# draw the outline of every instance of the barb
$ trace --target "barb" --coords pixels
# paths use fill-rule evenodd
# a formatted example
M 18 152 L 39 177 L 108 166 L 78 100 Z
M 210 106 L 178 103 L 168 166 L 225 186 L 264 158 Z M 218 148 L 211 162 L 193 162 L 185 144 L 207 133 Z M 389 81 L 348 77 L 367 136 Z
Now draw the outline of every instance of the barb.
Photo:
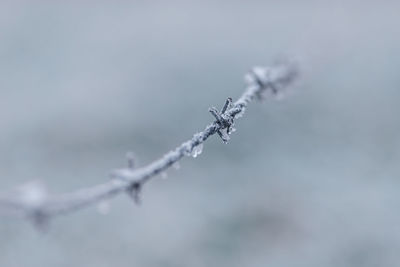
M 46 228 L 50 219 L 55 216 L 70 213 L 112 197 L 120 193 L 127 193 L 138 205 L 144 184 L 157 175 L 163 176 L 168 168 L 176 164 L 185 156 L 191 156 L 195 157 L 200 154 L 204 142 L 211 136 L 217 133 L 225 144 L 229 141 L 229 137 L 234 131 L 234 121 L 243 115 L 249 103 L 256 98 L 263 99 L 266 93 L 275 95 L 292 83 L 298 74 L 297 67 L 292 62 L 267 68 L 255 67 L 246 77 L 248 85 L 244 92 L 237 101 L 233 103 L 231 98 L 227 99 L 221 111 L 215 108 L 210 108 L 210 113 L 215 117 L 215 121 L 210 124 L 202 131 L 196 134 L 189 140 L 183 143 L 157 160 L 141 168 L 136 168 L 136 161 L 133 153 L 127 153 L 128 167 L 115 170 L 111 173 L 111 179 L 107 182 L 61 195 L 49 195 L 43 186 L 34 185 L 26 186 L 21 192 L 0 197 L 0 211 L 13 216 L 17 215 L 30 219 L 37 228 L 41 229 Z

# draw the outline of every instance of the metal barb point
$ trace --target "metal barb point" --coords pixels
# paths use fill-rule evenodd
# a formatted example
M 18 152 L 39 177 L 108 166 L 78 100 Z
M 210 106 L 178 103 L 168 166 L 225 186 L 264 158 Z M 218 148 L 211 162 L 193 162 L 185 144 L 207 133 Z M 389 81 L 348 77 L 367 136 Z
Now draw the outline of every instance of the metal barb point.
M 128 161 L 128 168 L 133 169 L 135 168 L 136 159 L 136 155 L 132 152 L 128 152 L 126 155 L 126 157 Z
M 47 233 L 50 227 L 50 218 L 48 214 L 47 214 L 43 211 L 39 209 L 31 213 L 30 218 L 35 229 L 41 233 Z
M 220 124 L 222 124 L 223 119 L 220 114 L 218 110 L 214 107 L 210 107 L 212 108 L 209 108 L 209 112 L 215 117 L 216 121 Z
M 229 109 L 231 107 L 232 103 L 232 99 L 230 96 L 226 101 L 220 113 L 223 114 L 225 114 L 228 108 Z
M 142 201 L 141 200 L 141 196 L 142 184 L 138 182 L 136 182 L 132 184 L 127 188 L 127 191 L 129 195 L 135 203 L 135 204 L 140 205 Z

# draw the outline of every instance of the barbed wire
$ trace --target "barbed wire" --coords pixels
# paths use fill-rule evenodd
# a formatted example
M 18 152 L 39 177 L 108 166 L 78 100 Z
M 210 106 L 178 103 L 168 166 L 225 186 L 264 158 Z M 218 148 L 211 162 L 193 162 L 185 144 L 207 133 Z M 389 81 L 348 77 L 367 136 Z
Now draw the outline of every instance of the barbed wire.
M 254 67 L 246 76 L 247 87 L 244 92 L 235 103 L 228 97 L 221 110 L 213 107 L 208 110 L 216 120 L 206 126 L 204 130 L 193 135 L 191 139 L 183 143 L 160 158 L 143 167 L 136 168 L 134 153 L 127 153 L 128 166 L 111 172 L 109 181 L 91 187 L 80 189 L 76 191 L 59 195 L 52 195 L 48 193 L 43 183 L 37 182 L 28 183 L 11 192 L 0 197 L 0 210 L 3 214 L 28 218 L 37 228 L 42 230 L 46 229 L 51 218 L 55 216 L 70 213 L 112 197 L 120 193 L 127 193 L 137 204 L 141 200 L 140 196 L 143 186 L 151 179 L 159 175 L 163 175 L 167 169 L 176 164 L 185 156 L 197 157 L 202 151 L 203 144 L 211 135 L 218 134 L 224 143 L 228 142 L 231 134 L 235 131 L 234 124 L 235 120 L 242 116 L 250 102 L 256 99 L 263 99 L 269 95 L 279 97 L 284 89 L 292 83 L 298 75 L 298 66 L 291 61 L 283 64 L 275 65 L 271 67 Z

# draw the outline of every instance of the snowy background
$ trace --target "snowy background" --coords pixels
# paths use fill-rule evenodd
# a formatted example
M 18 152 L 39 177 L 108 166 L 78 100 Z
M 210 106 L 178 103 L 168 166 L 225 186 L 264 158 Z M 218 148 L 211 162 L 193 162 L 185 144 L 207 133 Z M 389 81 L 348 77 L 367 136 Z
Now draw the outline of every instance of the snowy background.
M 144 188 L 143 206 L 137 208 L 124 194 L 110 201 L 110 213 L 102 216 L 95 206 L 53 221 L 49 233 L 43 236 L 25 222 L 9 218 L 0 218 L 0 266 L 11 267 L 195 266 L 244 266 L 251 267 L 316 266 L 387 267 L 400 266 L 400 136 L 400 51 L 400 4 L 396 1 L 182 1 L 6 1 L 0 3 L 0 190 L 5 192 L 31 180 L 43 179 L 53 193 L 66 192 L 105 181 L 110 170 L 125 165 L 124 154 L 131 149 L 139 156 L 140 164 L 146 164 L 187 139 L 213 119 L 207 110 L 210 106 L 221 106 L 228 95 L 235 99 L 244 89 L 243 75 L 251 66 L 268 64 L 281 55 L 295 55 L 303 60 L 302 82 L 291 97 L 279 102 L 271 101 L 252 105 L 237 125 L 238 130 L 226 146 L 215 136 L 205 144 L 203 154 L 196 159 L 183 159 L 180 170 L 169 170 L 167 180 L 155 179 Z

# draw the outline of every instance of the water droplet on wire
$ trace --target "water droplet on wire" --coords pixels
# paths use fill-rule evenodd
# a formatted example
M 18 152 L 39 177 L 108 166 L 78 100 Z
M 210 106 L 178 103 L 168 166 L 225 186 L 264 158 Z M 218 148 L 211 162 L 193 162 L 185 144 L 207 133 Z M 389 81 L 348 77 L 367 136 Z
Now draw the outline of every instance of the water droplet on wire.
M 192 157 L 195 158 L 201 154 L 203 150 L 203 144 L 200 144 L 194 147 L 193 148 L 191 154 Z

